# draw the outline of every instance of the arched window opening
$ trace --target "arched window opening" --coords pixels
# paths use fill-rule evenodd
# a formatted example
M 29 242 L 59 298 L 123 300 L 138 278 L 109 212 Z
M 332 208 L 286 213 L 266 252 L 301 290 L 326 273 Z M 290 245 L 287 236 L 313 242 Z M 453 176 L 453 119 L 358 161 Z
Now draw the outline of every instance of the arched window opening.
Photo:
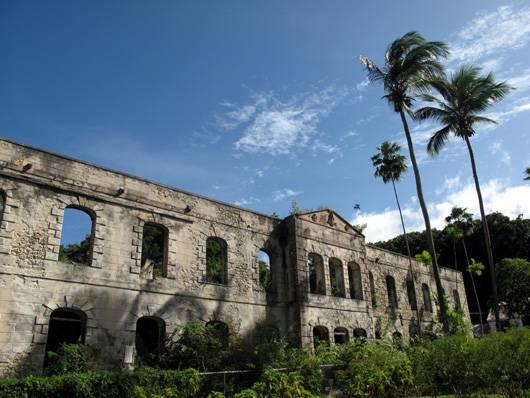
M 2 221 L 5 208 L 6 200 L 6 196 L 4 191 L 0 190 L 0 224 Z
M 212 283 L 223 284 L 227 284 L 227 243 L 223 239 L 216 237 L 208 237 L 206 244 L 206 281 Z
M 329 270 L 330 276 L 331 292 L 332 296 L 339 297 L 345 297 L 345 291 L 342 262 L 336 258 L 329 258 Z
M 427 284 L 422 284 L 422 289 L 424 305 L 424 310 L 427 312 L 432 313 L 432 305 L 431 301 L 430 292 L 429 288 Z
M 395 309 L 398 308 L 398 302 L 396 289 L 395 285 L 395 281 L 393 277 L 387 274 L 386 279 L 387 290 L 388 300 L 388 304 L 391 309 Z
M 259 283 L 260 287 L 266 292 L 270 291 L 272 283 L 272 271 L 271 266 L 270 257 L 267 252 L 266 253 L 263 249 L 258 252 L 258 257 Z
M 152 361 L 159 357 L 164 347 L 165 335 L 165 322 L 157 317 L 145 316 L 138 319 L 136 325 L 136 332 L 135 341 L 136 351 L 140 359 L 146 362 Z
M 336 345 L 339 344 L 344 344 L 348 342 L 349 340 L 349 336 L 348 331 L 346 328 L 342 327 L 336 327 L 334 331 L 334 342 Z
M 361 275 L 360 266 L 354 262 L 350 262 L 348 265 L 348 271 L 349 283 L 350 295 L 352 299 L 363 300 L 362 282 Z
M 158 278 L 167 276 L 167 259 L 168 231 L 164 226 L 153 223 L 145 223 L 143 228 L 142 243 L 142 261 L 141 259 L 142 268 L 141 275 L 148 279 Z
M 403 340 L 402 334 L 400 332 L 396 331 L 392 333 L 392 339 L 394 343 L 401 344 Z
M 315 326 L 313 329 L 313 338 L 314 346 L 315 348 L 319 346 L 320 345 L 329 345 L 329 333 L 327 328 L 323 326 Z
M 366 339 L 367 337 L 367 333 L 365 329 L 359 328 L 355 328 L 353 334 L 354 338 L 359 339 Z
M 49 364 L 47 352 L 57 352 L 63 344 L 84 344 L 86 332 L 86 315 L 83 311 L 70 309 L 56 309 L 51 313 L 48 329 L 45 360 L 44 364 L 45 368 Z
M 326 293 L 325 280 L 323 260 L 321 256 L 315 253 L 309 253 L 308 258 L 309 277 L 310 285 L 310 292 L 314 294 L 320 294 L 325 295 Z
M 369 279 L 370 291 L 372 306 L 375 308 L 377 305 L 377 299 L 376 295 L 374 278 L 372 272 L 369 272 Z
M 461 304 L 461 303 L 458 291 L 455 288 L 453 291 L 453 296 L 454 304 L 456 309 L 460 310 L 462 309 Z
M 214 320 L 216 321 L 209 321 L 206 325 L 210 330 L 212 334 L 218 341 L 221 347 L 228 347 L 229 343 L 229 330 L 228 325 L 221 321 Z
M 412 279 L 407 279 L 406 282 L 407 291 L 408 299 L 411 310 L 417 310 L 417 301 L 414 283 Z
M 85 209 L 77 207 L 66 207 L 64 213 L 59 252 L 59 261 L 63 263 L 89 265 L 91 261 L 92 246 L 93 242 L 94 222 L 94 217 L 92 213 Z

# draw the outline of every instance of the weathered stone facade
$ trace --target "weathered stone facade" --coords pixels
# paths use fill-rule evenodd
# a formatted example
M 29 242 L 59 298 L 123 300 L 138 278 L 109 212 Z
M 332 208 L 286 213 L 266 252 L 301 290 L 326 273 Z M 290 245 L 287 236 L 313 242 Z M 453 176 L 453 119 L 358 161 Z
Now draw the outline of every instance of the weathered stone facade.
M 145 316 L 163 319 L 167 336 L 188 320 L 207 321 L 217 320 L 226 323 L 231 334 L 253 339 L 267 324 L 276 327 L 282 335 L 296 340 L 303 345 L 311 345 L 315 326 L 327 327 L 332 345 L 336 327 L 352 336 L 363 328 L 369 338 L 398 332 L 406 338 L 417 317 L 410 307 L 405 280 L 413 273 L 418 305 L 423 327 L 432 328 L 432 314 L 425 311 L 421 285 L 426 284 L 433 296 L 435 286 L 429 268 L 412 261 L 412 273 L 406 257 L 365 245 L 363 236 L 332 210 L 322 210 L 288 217 L 282 220 L 93 165 L 5 140 L 0 140 L 0 185 L 5 201 L 0 231 L 0 372 L 7 373 L 16 368 L 38 370 L 42 369 L 51 313 L 57 309 L 73 309 L 85 315 L 84 342 L 97 346 L 115 363 L 123 363 L 133 350 L 138 318 Z M 68 206 L 88 211 L 93 221 L 90 265 L 86 266 L 61 263 L 58 259 L 64 211 Z M 146 222 L 162 225 L 167 231 L 164 277 L 146 279 L 141 276 L 142 227 Z M 206 241 L 208 237 L 220 237 L 227 243 L 227 280 L 225 284 L 208 283 L 206 279 Z M 467 313 L 462 275 L 450 269 L 441 269 L 445 292 L 457 291 Z M 270 255 L 272 274 L 271 288 L 266 292 L 260 287 L 257 254 L 262 248 Z M 322 257 L 321 284 L 326 294 L 312 294 L 308 259 L 311 252 Z M 395 280 L 397 308 L 389 308 L 387 275 Z M 331 258 L 342 267 L 340 273 L 331 275 L 328 264 Z M 338 298 L 331 295 L 332 289 L 340 290 Z M 349 280 L 360 276 L 358 285 Z

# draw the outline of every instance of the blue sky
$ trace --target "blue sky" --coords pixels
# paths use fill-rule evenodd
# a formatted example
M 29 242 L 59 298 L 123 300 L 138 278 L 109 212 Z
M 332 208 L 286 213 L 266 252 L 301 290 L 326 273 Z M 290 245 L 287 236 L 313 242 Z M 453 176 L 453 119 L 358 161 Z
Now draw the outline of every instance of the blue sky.
M 370 158 L 378 144 L 388 139 L 404 143 L 399 119 L 381 99 L 382 87 L 367 85 L 358 55 L 366 55 L 381 64 L 386 46 L 394 39 L 410 30 L 417 30 L 428 39 L 448 41 L 453 53 L 447 64 L 449 71 L 464 63 L 475 63 L 494 73 L 498 79 L 508 80 L 516 89 L 507 99 L 487 112 L 500 124 L 483 127 L 473 141 L 488 211 L 497 210 L 513 217 L 530 214 L 530 186 L 522 181 L 522 170 L 530 165 L 530 49 L 530 7 L 527 2 L 443 2 L 259 1 L 4 1 L 0 3 L 0 135 L 26 143 L 127 172 L 268 214 L 288 215 L 293 198 L 304 208 L 331 207 L 354 223 L 367 223 L 366 236 L 370 242 L 399 234 L 399 220 L 390 186 L 374 178 Z M 440 228 L 452 205 L 459 204 L 477 211 L 468 158 L 461 142 L 453 142 L 435 160 L 428 157 L 424 149 L 427 138 L 436 126 L 428 123 L 412 127 L 433 224 Z M 414 231 L 424 227 L 416 201 L 412 172 L 407 174 L 398 187 L 404 205 L 407 227 Z

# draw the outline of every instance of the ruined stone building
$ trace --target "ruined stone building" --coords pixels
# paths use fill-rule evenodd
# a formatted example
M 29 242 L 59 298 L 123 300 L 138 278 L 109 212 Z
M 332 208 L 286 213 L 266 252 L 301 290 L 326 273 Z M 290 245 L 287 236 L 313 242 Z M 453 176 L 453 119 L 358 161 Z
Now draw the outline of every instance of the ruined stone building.
M 334 211 L 327 209 L 292 215 L 283 220 L 70 158 L 6 140 L 0 140 L 0 186 L 2 198 L 0 241 L 0 370 L 4 374 L 21 367 L 38 371 L 42 369 L 46 349 L 54 350 L 63 342 L 82 342 L 99 347 L 115 363 L 133 362 L 135 356 L 158 350 L 164 339 L 189 320 L 210 323 L 226 336 L 234 334 L 250 340 L 268 334 L 278 335 L 307 346 L 319 339 L 336 345 L 354 337 L 378 338 L 382 335 L 402 335 L 405 339 L 415 334 L 418 315 L 424 329 L 432 328 L 435 309 L 434 299 L 435 285 L 429 267 L 413 260 L 411 270 L 408 258 L 365 244 L 363 235 Z M 92 224 L 86 265 L 58 261 L 65 209 L 77 209 L 89 215 Z M 462 274 L 442 267 L 443 286 L 448 297 L 467 311 Z M 141 253 L 145 228 L 158 228 L 163 244 L 162 260 L 153 266 Z M 267 289 L 260 284 L 259 251 L 269 256 L 271 281 Z M 217 269 L 208 269 L 213 255 Z

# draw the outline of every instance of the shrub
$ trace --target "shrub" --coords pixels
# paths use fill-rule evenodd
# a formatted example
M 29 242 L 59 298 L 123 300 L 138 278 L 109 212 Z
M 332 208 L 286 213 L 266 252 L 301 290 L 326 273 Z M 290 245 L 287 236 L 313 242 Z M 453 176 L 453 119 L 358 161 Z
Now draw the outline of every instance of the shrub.
M 95 367 L 98 354 L 97 350 L 91 346 L 80 344 L 63 344 L 57 352 L 47 352 L 47 358 L 45 372 L 49 375 L 56 375 L 74 372 L 84 372 L 95 369 Z
M 302 376 L 298 372 L 286 373 L 271 370 L 266 370 L 259 382 L 255 383 L 251 389 L 244 390 L 234 395 L 234 398 L 282 398 L 286 397 L 295 398 L 310 398 L 317 397 L 305 389 Z
M 501 393 L 509 397 L 521 396 L 523 391 L 530 388 L 530 328 L 516 328 L 505 332 L 501 332 L 488 335 L 476 340 L 471 360 L 473 365 L 474 381 L 475 386 L 487 392 L 494 392 Z
M 346 362 L 345 369 L 338 373 L 340 386 L 346 397 L 380 397 L 384 396 L 399 397 L 407 396 L 412 387 L 413 379 L 412 366 L 406 354 L 386 342 L 376 343 L 361 343 L 354 341 L 342 348 L 339 357 Z
M 158 396 L 170 398 L 183 398 L 194 397 L 199 390 L 200 378 L 199 373 L 195 370 L 191 369 L 184 371 L 166 371 L 145 368 L 131 373 L 100 371 L 96 371 L 81 373 L 70 373 L 53 376 L 30 376 L 19 379 L 10 379 L 0 380 L 0 396 L 4 398 L 53 398 L 57 397 L 80 398 L 97 398 L 101 397 L 112 398 L 141 398 L 146 397 L 150 398 Z

